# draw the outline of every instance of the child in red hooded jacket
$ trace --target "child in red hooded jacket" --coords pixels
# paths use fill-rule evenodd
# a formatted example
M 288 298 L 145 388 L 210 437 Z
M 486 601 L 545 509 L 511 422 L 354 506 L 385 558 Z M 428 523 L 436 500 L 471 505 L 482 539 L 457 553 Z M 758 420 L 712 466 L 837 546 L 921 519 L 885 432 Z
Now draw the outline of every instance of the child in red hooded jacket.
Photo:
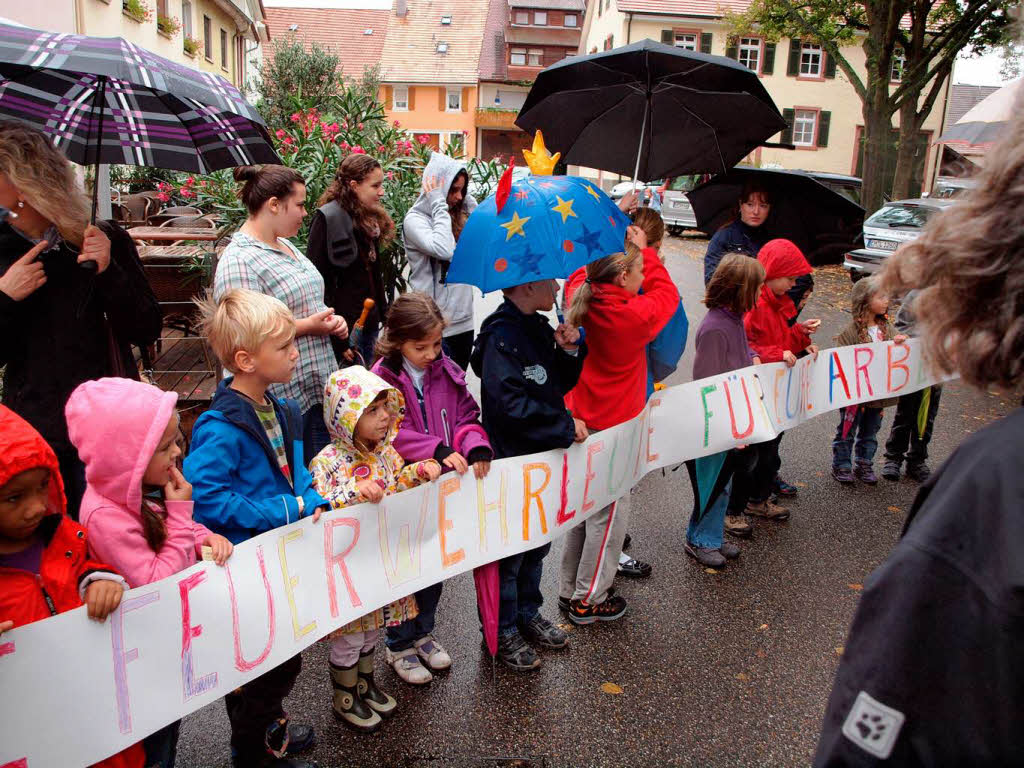
M 0 404 L 0 632 L 41 620 L 86 604 L 90 619 L 102 621 L 119 606 L 127 582 L 106 566 L 88 559 L 85 531 L 65 514 L 65 496 L 56 455 L 35 429 L 13 411 Z M 143 768 L 144 755 L 141 745 L 136 744 L 96 764 L 105 768 Z
M 797 309 L 787 292 L 793 288 L 799 277 L 811 274 L 813 270 L 798 247 L 787 239 L 773 239 L 762 247 L 757 258 L 765 269 L 766 277 L 756 306 L 744 316 L 744 327 L 750 344 L 762 363 L 783 362 L 791 368 L 802 355 L 817 354 L 818 348 L 810 341 L 821 322 L 815 319 L 795 323 Z M 781 462 L 778 449 L 782 438 L 781 432 L 775 439 L 752 447 L 757 452 L 757 461 L 752 470 L 734 477 L 733 493 L 734 509 L 745 510 L 746 514 L 777 521 L 787 520 L 790 515 L 788 510 L 774 503 L 770 498 Z

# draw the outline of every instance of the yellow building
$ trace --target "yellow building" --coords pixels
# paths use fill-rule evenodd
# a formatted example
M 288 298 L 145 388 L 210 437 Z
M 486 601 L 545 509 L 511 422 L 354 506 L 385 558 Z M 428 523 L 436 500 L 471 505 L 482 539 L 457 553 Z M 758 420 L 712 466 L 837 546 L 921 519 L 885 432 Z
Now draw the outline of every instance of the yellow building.
M 588 5 L 580 51 L 587 53 L 609 49 L 647 38 L 705 53 L 730 56 L 756 72 L 791 128 L 770 140 L 792 142 L 797 149 L 760 148 L 748 160 L 763 166 L 803 169 L 860 176 L 860 143 L 863 132 L 862 103 L 845 75 L 818 45 L 784 38 L 773 44 L 756 35 L 739 39 L 734 46 L 728 45 L 726 26 L 722 18 L 722 10 L 743 11 L 749 4 L 743 0 L 591 0 Z M 940 133 L 946 95 L 941 97 L 922 127 L 917 184 L 923 190 L 930 189 L 936 161 L 931 146 Z M 858 45 L 843 49 L 844 57 L 855 67 L 863 80 L 867 81 L 864 50 Z M 602 183 L 607 187 L 620 177 L 602 174 Z M 893 83 L 898 83 L 901 73 L 898 62 L 893 68 Z

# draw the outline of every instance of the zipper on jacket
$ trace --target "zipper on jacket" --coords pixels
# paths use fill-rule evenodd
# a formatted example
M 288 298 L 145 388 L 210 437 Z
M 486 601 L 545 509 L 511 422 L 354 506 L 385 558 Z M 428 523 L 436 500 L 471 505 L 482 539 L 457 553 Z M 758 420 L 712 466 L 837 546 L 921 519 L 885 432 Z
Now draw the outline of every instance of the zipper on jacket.
M 42 578 L 40 574 L 35 574 L 36 581 L 52 617 L 58 613 L 54 602 L 45 587 Z
M 441 410 L 441 416 L 442 426 L 444 433 L 445 444 L 455 450 L 452 441 L 452 437 L 449 426 L 447 412 L 443 407 Z

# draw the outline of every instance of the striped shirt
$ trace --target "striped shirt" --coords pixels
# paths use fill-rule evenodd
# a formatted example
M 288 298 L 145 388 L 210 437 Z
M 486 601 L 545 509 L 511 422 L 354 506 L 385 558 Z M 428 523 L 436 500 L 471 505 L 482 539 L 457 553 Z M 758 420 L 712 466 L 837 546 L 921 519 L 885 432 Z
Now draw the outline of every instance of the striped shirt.
M 220 256 L 214 280 L 214 297 L 218 300 L 227 292 L 234 289 L 247 289 L 279 298 L 290 310 L 298 321 L 325 309 L 323 278 L 314 265 L 287 240 L 279 239 L 282 249 L 276 249 L 241 232 L 236 232 Z M 308 335 L 295 338 L 300 357 L 290 383 L 272 385 L 268 390 L 277 398 L 288 397 L 298 401 L 303 413 L 323 402 L 324 387 L 331 373 L 339 368 L 329 336 Z
M 250 400 L 258 418 L 267 435 L 283 474 L 289 483 L 293 482 L 285 448 L 283 432 L 273 405 L 269 403 L 265 404 L 258 404 Z

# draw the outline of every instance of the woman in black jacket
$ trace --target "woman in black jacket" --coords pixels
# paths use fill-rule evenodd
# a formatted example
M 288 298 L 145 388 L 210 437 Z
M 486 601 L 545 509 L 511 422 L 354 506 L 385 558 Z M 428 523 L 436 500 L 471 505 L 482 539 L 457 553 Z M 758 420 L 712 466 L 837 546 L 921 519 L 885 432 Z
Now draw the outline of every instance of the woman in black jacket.
M 70 513 L 75 518 L 84 488 L 84 468 L 68 438 L 63 409 L 69 395 L 82 381 L 113 375 L 133 375 L 135 368 L 129 345 L 149 345 L 161 335 L 162 313 L 145 277 L 134 245 L 128 234 L 112 223 L 85 226 L 90 211 L 69 163 L 44 134 L 17 121 L 0 121 L 0 326 L 0 366 L 4 366 L 2 401 L 36 427 L 58 455 Z M 78 265 L 86 260 L 95 262 L 95 271 Z

